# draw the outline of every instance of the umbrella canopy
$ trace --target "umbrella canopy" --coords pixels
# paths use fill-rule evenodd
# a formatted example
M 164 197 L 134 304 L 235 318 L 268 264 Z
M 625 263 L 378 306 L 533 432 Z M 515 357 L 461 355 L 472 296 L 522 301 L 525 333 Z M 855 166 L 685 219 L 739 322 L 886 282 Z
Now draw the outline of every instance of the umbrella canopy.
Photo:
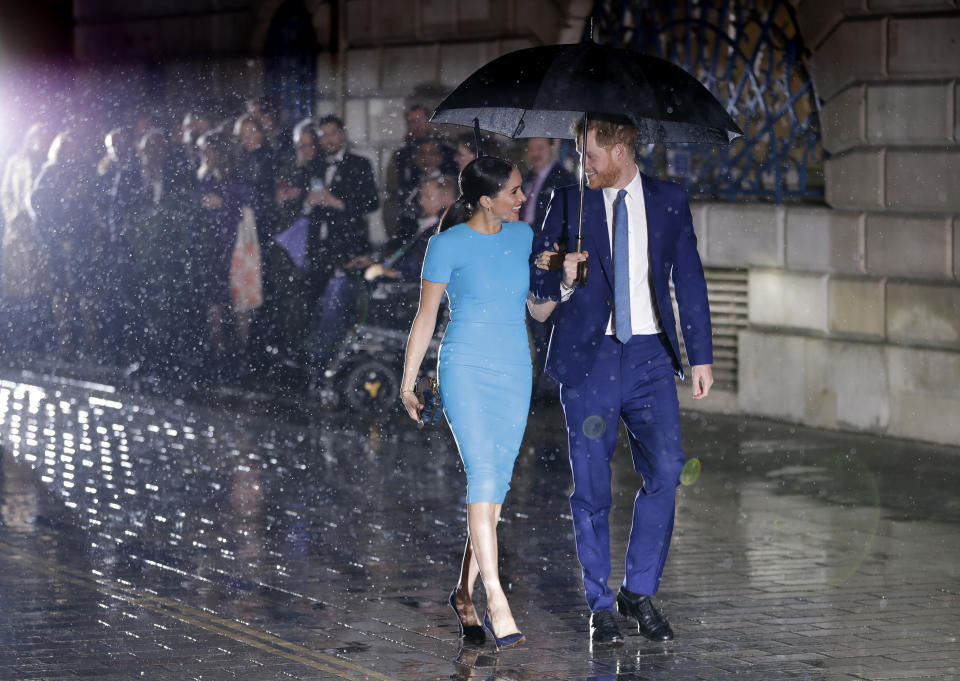
M 586 113 L 626 116 L 637 126 L 639 143 L 701 143 L 726 144 L 743 133 L 715 97 L 696 79 L 681 68 L 667 61 L 628 49 L 601 45 L 587 40 L 583 43 L 534 47 L 508 53 L 483 66 L 456 88 L 438 107 L 431 118 L 431 122 L 469 125 L 512 138 L 544 137 L 574 139 L 569 126 Z

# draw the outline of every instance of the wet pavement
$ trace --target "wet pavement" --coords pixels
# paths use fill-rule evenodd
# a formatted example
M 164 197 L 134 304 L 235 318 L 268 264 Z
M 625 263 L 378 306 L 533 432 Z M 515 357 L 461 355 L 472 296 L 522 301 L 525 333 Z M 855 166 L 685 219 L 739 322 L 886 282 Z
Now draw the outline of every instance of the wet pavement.
M 4 369 L 0 379 L 0 681 L 35 679 L 294 679 L 628 681 L 674 679 L 960 679 L 960 449 L 801 428 L 766 421 L 696 414 L 684 415 L 685 450 L 702 462 L 702 474 L 680 489 L 675 537 L 659 597 L 677 635 L 670 644 L 653 644 L 633 634 L 622 649 L 591 650 L 566 497 L 570 488 L 561 413 L 557 405 L 538 406 L 530 421 L 500 530 L 502 575 L 527 645 L 497 653 L 491 644 L 461 648 L 446 597 L 456 578 L 465 525 L 464 480 L 452 439 L 445 428 L 418 430 L 397 416 L 380 417 L 232 400 L 217 406 L 130 392 L 114 384 Z M 614 556 L 623 556 L 633 494 L 639 482 L 624 448 L 615 459 Z M 615 558 L 612 586 L 623 578 Z

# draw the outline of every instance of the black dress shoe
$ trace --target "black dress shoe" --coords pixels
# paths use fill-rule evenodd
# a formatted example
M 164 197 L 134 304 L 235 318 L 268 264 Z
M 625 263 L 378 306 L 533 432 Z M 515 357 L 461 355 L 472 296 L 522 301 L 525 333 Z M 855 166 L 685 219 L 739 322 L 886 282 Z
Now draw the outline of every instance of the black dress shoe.
M 600 610 L 591 614 L 590 625 L 591 640 L 594 645 L 623 645 L 624 638 L 617 624 L 613 611 L 609 610 Z
M 621 586 L 617 595 L 617 610 L 623 616 L 636 618 L 638 625 L 638 632 L 645 637 L 653 641 L 668 641 L 673 639 L 673 632 L 668 622 L 655 606 L 650 596 L 632 593 Z

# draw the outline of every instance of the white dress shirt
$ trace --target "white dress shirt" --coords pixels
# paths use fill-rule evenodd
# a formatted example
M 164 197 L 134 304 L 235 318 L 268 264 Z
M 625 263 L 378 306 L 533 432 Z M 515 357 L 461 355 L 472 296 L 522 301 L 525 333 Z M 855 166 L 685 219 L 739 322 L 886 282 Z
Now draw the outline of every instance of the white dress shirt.
M 641 175 L 635 167 L 635 175 L 625 188 L 627 194 L 624 199 L 628 213 L 628 241 L 630 270 L 629 274 L 632 335 L 647 335 L 660 333 L 661 329 L 654 307 L 649 267 L 647 222 Z M 613 188 L 602 189 L 609 241 L 611 248 L 611 261 L 613 256 L 614 226 L 614 205 L 617 200 L 618 189 Z M 615 315 L 612 311 L 606 329 L 606 335 L 615 335 L 614 320 Z M 574 291 L 562 290 L 561 300 L 567 300 Z M 590 276 L 599 276 L 598 272 L 593 268 Z
M 327 155 L 325 160 L 327 164 L 324 175 L 324 188 L 328 190 L 344 157 L 345 151 L 345 146 L 333 155 Z M 321 241 L 325 241 L 329 235 L 329 225 L 327 221 L 323 221 L 320 225 L 320 233 L 319 237 Z

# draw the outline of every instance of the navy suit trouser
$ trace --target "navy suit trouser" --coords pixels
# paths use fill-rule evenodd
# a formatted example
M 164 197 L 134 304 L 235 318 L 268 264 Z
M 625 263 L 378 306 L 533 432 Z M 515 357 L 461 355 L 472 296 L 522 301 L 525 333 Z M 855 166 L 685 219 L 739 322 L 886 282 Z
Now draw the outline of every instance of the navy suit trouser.
M 628 434 L 635 470 L 643 475 L 643 486 L 636 494 L 626 557 L 624 586 L 632 592 L 652 595 L 657 591 L 668 551 L 673 528 L 676 490 L 685 458 L 681 445 L 679 407 L 673 370 L 665 335 L 635 335 L 623 345 L 612 336 L 603 336 L 595 365 L 582 384 L 574 388 L 562 384 L 560 394 L 566 420 L 574 489 L 570 499 L 578 556 L 582 569 L 586 598 L 592 612 L 614 608 L 615 595 L 607 585 L 610 569 L 609 515 L 612 501 L 610 462 L 616 448 L 619 422 L 623 420 Z

